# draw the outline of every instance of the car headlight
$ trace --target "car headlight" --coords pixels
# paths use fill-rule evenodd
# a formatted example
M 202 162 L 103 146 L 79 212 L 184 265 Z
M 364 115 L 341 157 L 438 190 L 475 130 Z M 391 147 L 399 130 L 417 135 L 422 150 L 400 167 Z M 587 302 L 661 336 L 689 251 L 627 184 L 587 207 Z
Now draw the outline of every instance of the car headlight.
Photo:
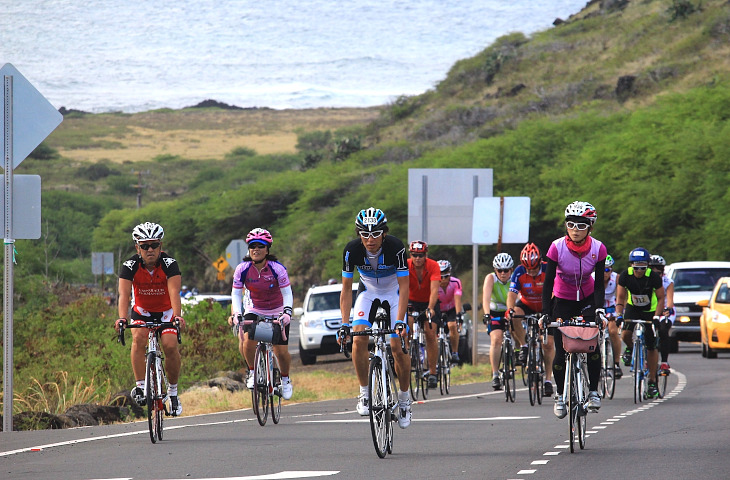
M 320 328 L 324 326 L 324 323 L 322 319 L 308 319 L 304 320 L 303 325 L 307 328 Z
M 730 323 L 730 318 L 727 316 L 723 314 L 716 311 L 713 311 L 712 316 L 712 321 L 715 323 Z

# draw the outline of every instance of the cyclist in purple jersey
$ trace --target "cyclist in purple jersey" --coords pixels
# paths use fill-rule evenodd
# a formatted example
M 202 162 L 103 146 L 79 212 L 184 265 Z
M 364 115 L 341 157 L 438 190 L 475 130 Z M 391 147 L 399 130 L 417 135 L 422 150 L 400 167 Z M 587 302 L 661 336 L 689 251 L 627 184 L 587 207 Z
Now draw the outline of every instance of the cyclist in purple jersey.
M 542 312 L 554 320 L 561 319 L 567 320 L 574 316 L 582 316 L 589 321 L 600 321 L 605 318 L 604 301 L 604 282 L 595 282 L 594 278 L 600 278 L 604 271 L 607 252 L 605 245 L 590 235 L 597 217 L 595 208 L 590 203 L 577 201 L 569 204 L 565 211 L 566 235 L 552 242 L 547 253 L 547 268 L 543 290 Z M 555 345 L 555 357 L 553 363 L 553 370 L 556 386 L 554 413 L 559 418 L 566 417 L 567 411 L 562 395 L 564 386 L 566 357 L 560 332 L 554 327 L 552 333 Z M 597 391 L 600 378 L 600 351 L 588 354 L 589 392 L 586 408 L 597 410 L 601 407 L 600 397 Z
M 463 293 L 461 280 L 451 275 L 451 263 L 447 260 L 438 260 L 440 270 L 439 299 L 442 316 L 447 323 L 451 348 L 452 363 L 459 363 L 460 359 L 458 351 L 459 337 L 458 327 L 463 321 L 463 316 L 462 297 Z
M 288 348 L 289 331 L 293 302 L 293 296 L 287 270 L 269 251 L 273 241 L 271 234 L 266 229 L 254 228 L 246 237 L 249 253 L 236 268 L 233 277 L 231 316 L 228 320 L 230 326 L 238 322 L 238 315 L 244 312 L 242 329 L 239 325 L 239 348 L 249 368 L 247 383 L 249 389 L 253 388 L 253 372 L 250 368 L 254 365 L 256 344 L 249 336 L 253 334 L 258 316 L 277 316 L 280 324 L 274 326 L 273 350 L 279 361 L 282 378 L 282 397 L 287 400 L 293 395 L 293 388 L 289 375 L 291 357 Z M 247 293 L 244 301 L 244 288 Z

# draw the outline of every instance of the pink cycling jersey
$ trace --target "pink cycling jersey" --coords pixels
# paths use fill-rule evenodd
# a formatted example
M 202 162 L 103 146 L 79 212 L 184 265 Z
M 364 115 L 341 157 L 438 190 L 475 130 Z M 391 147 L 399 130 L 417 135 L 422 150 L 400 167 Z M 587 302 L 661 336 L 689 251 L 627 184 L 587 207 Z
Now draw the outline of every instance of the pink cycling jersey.
M 240 263 L 236 268 L 233 277 L 233 288 L 238 289 L 246 288 L 249 293 L 245 308 L 246 313 L 255 313 L 259 315 L 277 315 L 281 313 L 283 306 L 283 298 L 281 289 L 290 285 L 287 269 L 280 263 L 269 260 L 260 272 L 250 261 Z M 246 278 L 240 278 L 246 270 Z
M 594 290 L 594 280 L 591 275 L 594 271 L 597 263 L 605 259 L 607 255 L 607 249 L 603 243 L 589 236 L 590 245 L 585 252 L 579 255 L 569 249 L 566 243 L 566 238 L 562 237 L 552 242 L 548 250 L 547 257 L 556 262 L 557 267 L 553 293 L 556 297 L 568 300 L 581 300 L 593 294 Z
M 439 286 L 439 291 L 440 311 L 445 312 L 455 308 L 455 304 L 454 295 L 463 295 L 461 281 L 457 278 L 452 276 L 446 289 Z

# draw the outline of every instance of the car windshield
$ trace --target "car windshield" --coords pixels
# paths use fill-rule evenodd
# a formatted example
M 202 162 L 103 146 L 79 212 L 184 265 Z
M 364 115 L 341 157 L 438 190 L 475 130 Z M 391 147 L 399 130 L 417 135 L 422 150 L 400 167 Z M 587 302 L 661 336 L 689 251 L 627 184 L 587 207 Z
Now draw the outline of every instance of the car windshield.
M 311 295 L 307 307 L 307 311 L 339 310 L 340 306 L 339 299 L 340 301 L 340 291 L 334 291 L 332 292 L 316 293 Z M 354 303 L 356 294 L 356 290 L 353 290 L 353 305 Z
M 730 303 L 730 289 L 728 288 L 728 284 L 724 283 L 720 287 L 714 302 L 718 303 L 726 304 Z
M 718 279 L 725 276 L 730 276 L 730 268 L 695 268 L 693 269 L 679 269 L 675 271 L 673 276 L 675 292 L 712 291 Z

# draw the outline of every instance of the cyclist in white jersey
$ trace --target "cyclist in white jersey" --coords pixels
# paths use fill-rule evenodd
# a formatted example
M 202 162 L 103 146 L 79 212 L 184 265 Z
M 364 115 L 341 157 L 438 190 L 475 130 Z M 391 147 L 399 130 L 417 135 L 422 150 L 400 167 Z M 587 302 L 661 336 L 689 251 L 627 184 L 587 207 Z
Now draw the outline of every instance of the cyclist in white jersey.
M 672 371 L 668 362 L 668 358 L 670 350 L 669 332 L 676 318 L 673 296 L 674 290 L 674 281 L 664 273 L 666 262 L 662 256 L 658 255 L 651 255 L 649 265 L 652 270 L 660 274 L 662 277 L 663 286 L 665 290 L 665 306 L 662 319 L 659 325 L 659 348 L 661 357 L 659 370 L 661 374 L 667 375 Z
M 390 328 L 397 328 L 398 324 L 406 325 L 405 321 L 408 303 L 409 273 L 403 241 L 388 234 L 387 218 L 382 210 L 371 207 L 358 213 L 355 224 L 358 238 L 349 242 L 343 251 L 342 287 L 340 302 L 342 325 L 338 339 L 349 336 L 350 331 L 364 331 L 372 326 L 379 307 L 385 308 L 390 320 Z M 398 338 L 391 338 L 391 347 L 400 389 L 398 422 L 401 428 L 407 428 L 411 421 L 411 412 L 409 386 L 410 356 L 402 351 Z M 357 412 L 363 416 L 369 415 L 368 378 L 368 336 L 357 336 L 353 338 L 352 358 L 360 386 L 357 408 Z M 352 287 L 355 269 L 360 274 L 359 293 L 355 301 L 353 324 L 349 324 L 352 301 Z M 399 334 L 407 337 L 407 329 L 403 328 Z
M 604 283 L 605 289 L 605 301 L 604 306 L 608 320 L 608 329 L 613 351 L 615 367 L 615 378 L 620 379 L 623 374 L 620 364 L 621 342 L 619 327 L 616 322 L 615 314 L 616 306 L 616 292 L 618 281 L 618 273 L 612 270 L 615 262 L 611 255 L 607 255 L 605 263 Z

